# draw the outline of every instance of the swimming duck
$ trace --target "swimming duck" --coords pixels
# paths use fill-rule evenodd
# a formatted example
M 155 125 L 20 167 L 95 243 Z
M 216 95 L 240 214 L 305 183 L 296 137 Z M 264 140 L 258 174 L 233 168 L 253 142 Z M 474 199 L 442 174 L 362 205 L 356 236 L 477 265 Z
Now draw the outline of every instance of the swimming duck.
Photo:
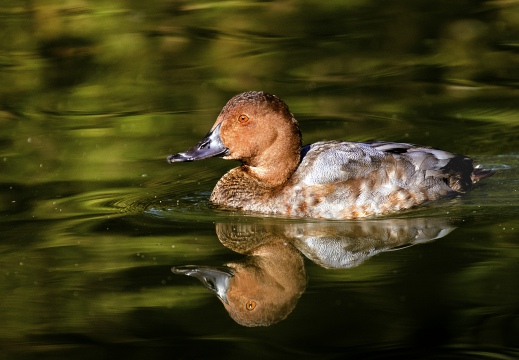
M 242 165 L 227 172 L 217 183 L 210 197 L 211 202 L 225 208 L 282 216 L 336 219 L 352 219 L 386 214 L 405 209 L 452 194 L 463 193 L 479 180 L 493 174 L 493 172 L 475 167 L 471 158 L 441 150 L 412 144 L 381 141 L 358 142 L 338 141 L 324 141 L 302 146 L 302 136 L 297 122 L 287 105 L 277 96 L 264 92 L 251 91 L 237 95 L 228 101 L 221 111 L 209 133 L 194 148 L 168 157 L 169 163 L 194 161 L 214 157 L 241 161 Z

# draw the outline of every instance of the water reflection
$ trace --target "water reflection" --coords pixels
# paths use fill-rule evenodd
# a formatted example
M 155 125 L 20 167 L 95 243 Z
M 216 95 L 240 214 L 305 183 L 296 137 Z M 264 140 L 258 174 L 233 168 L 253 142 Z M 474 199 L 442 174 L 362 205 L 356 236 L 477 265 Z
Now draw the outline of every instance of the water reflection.
M 345 269 L 357 266 L 373 256 L 381 252 L 401 249 L 411 245 L 431 241 L 445 236 L 456 228 L 451 221 L 443 218 L 418 218 L 414 219 L 389 219 L 366 221 L 332 222 L 270 223 L 263 221 L 249 223 L 237 222 L 216 224 L 216 232 L 221 244 L 238 253 L 246 255 L 243 259 L 215 267 L 194 265 L 174 266 L 172 272 L 197 278 L 220 299 L 231 317 L 240 325 L 249 326 L 268 326 L 283 320 L 292 312 L 305 289 L 307 279 L 302 255 L 324 268 L 335 269 Z

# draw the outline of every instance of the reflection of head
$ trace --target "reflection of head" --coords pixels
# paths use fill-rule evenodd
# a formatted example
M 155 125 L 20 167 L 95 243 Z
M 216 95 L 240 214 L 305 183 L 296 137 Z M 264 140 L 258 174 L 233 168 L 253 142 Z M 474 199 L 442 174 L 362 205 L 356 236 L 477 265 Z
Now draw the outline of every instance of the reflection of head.
M 294 308 L 306 285 L 306 275 L 302 256 L 290 242 L 279 232 L 279 228 L 264 224 L 238 223 L 221 223 L 216 225 L 216 232 L 220 241 L 227 247 L 237 252 L 247 255 L 244 261 L 226 264 L 235 271 L 227 293 L 228 304 L 224 303 L 225 308 L 236 322 L 245 326 L 267 326 L 285 319 Z
M 245 326 L 269 326 L 286 318 L 293 310 L 306 285 L 306 277 L 302 257 L 289 245 L 280 245 L 285 248 L 290 247 L 290 256 L 287 256 L 287 250 L 274 247 L 270 249 L 269 256 L 262 256 L 258 255 L 247 257 L 244 262 L 228 264 L 228 266 L 234 269 L 235 275 L 231 278 L 227 296 L 228 304 L 224 303 L 225 308 L 236 322 Z
M 264 242 L 250 251 L 250 255 L 244 258 L 243 261 L 230 263 L 225 266 L 214 267 L 190 265 L 175 267 L 171 268 L 174 273 L 187 275 L 197 278 L 220 299 L 232 318 L 238 323 L 245 326 L 268 326 L 285 319 L 294 308 L 306 285 L 306 277 L 303 259 L 299 252 L 290 244 L 275 239 L 270 242 Z

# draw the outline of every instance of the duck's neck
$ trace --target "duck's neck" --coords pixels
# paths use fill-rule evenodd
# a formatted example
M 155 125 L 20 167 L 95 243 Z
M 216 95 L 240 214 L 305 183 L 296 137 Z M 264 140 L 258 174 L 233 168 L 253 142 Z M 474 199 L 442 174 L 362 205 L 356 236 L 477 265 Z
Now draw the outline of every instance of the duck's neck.
M 263 166 L 252 166 L 244 165 L 242 168 L 248 175 L 256 179 L 265 187 L 270 188 L 274 188 L 282 185 L 288 181 L 296 169 L 299 162 L 278 162 L 267 167 Z
M 300 162 L 301 142 L 300 137 L 287 137 L 283 139 L 279 139 L 267 149 L 263 151 L 257 156 L 245 162 L 242 168 L 246 173 L 259 181 L 263 186 L 273 188 L 280 186 L 287 182 L 297 168 Z

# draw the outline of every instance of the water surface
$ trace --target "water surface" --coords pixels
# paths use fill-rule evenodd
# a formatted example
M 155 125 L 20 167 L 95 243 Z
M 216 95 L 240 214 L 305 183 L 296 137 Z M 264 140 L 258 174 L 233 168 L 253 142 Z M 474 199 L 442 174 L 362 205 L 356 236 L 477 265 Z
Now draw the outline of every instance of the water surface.
M 326 358 L 511 359 L 519 357 L 519 223 L 519 148 L 518 63 L 519 9 L 514 2 L 347 2 L 156 2 L 145 6 L 134 2 L 22 2 L 14 0 L 0 5 L 0 254 L 0 318 L 1 357 L 21 359 L 64 358 Z M 184 164 L 167 165 L 166 155 L 187 149 L 207 133 L 222 106 L 234 94 L 249 90 L 266 90 L 283 97 L 300 123 L 305 143 L 326 139 L 403 141 L 428 145 L 471 156 L 484 166 L 500 170 L 463 196 L 441 200 L 386 219 L 342 222 L 276 218 L 220 211 L 207 201 L 216 180 L 237 163 L 216 159 Z M 187 265 L 210 267 L 232 266 L 251 271 L 255 291 L 268 297 L 267 313 L 284 308 L 259 325 L 230 317 L 231 311 L 195 278 L 174 274 L 170 267 Z

